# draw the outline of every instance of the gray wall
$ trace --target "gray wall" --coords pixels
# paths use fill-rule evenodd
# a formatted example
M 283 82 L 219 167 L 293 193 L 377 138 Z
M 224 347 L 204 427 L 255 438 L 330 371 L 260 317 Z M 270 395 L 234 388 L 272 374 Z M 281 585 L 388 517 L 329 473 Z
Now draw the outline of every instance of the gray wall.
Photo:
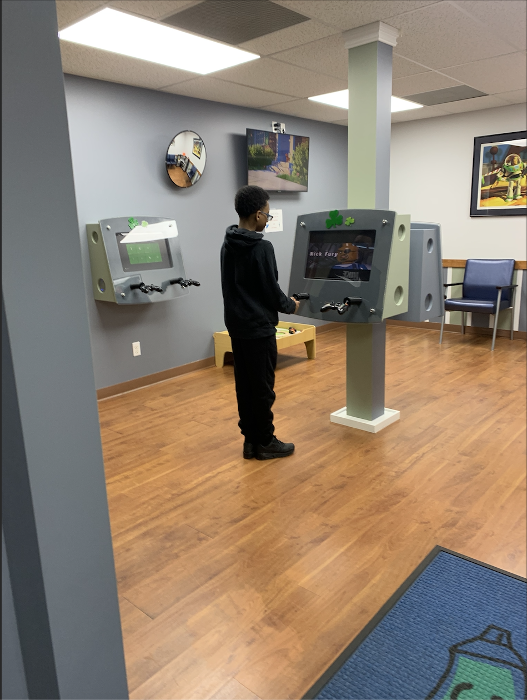
M 287 289 L 297 215 L 302 213 L 346 207 L 347 187 L 347 131 L 345 127 L 301 119 L 268 111 L 250 109 L 67 75 L 65 83 L 86 291 L 96 383 L 100 388 L 213 356 L 212 333 L 224 329 L 219 264 L 219 253 L 226 226 L 238 222 L 233 206 L 234 192 L 246 182 L 245 128 L 270 129 L 274 118 L 285 123 L 287 132 L 311 137 L 309 188 L 307 193 L 287 193 L 272 195 L 271 208 L 282 208 L 284 215 L 284 232 L 267 234 L 275 248 L 281 287 Z M 177 221 L 187 276 L 201 281 L 201 286 L 182 299 L 137 307 L 118 307 L 113 304 L 93 301 L 84 224 L 108 217 L 137 215 L 174 217 Z M 207 151 L 207 163 L 203 178 L 191 189 L 178 189 L 168 179 L 164 163 L 166 149 L 175 134 L 184 129 L 194 130 L 203 138 Z M 132 357 L 132 341 L 141 341 L 142 356 Z M 284 319 L 311 322 L 301 317 L 284 317 Z
M 2 2 L 3 211 L 2 348 L 2 522 L 8 568 L 2 597 L 8 619 L 4 641 L 17 665 L 7 667 L 7 687 L 19 697 L 24 695 L 20 664 L 21 660 L 28 698 L 125 698 L 127 689 L 91 352 L 83 277 L 63 80 L 57 32 L 56 8 L 53 0 L 14 0 Z
M 2 698 L 14 700 L 23 699 L 28 697 L 19 638 L 8 564 L 5 547 L 3 529 L 2 532 Z

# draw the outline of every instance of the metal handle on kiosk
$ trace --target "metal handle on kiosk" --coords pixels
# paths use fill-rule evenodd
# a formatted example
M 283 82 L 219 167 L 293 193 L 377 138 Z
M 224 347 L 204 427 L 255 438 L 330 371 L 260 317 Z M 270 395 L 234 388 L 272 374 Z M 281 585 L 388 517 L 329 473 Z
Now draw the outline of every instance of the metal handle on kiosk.
M 330 310 L 336 310 L 340 316 L 341 315 L 344 314 L 347 309 L 352 305 L 358 305 L 362 302 L 362 298 L 349 297 L 345 297 L 342 303 L 336 303 L 332 301 L 322 306 L 320 310 L 322 312 L 326 312 Z

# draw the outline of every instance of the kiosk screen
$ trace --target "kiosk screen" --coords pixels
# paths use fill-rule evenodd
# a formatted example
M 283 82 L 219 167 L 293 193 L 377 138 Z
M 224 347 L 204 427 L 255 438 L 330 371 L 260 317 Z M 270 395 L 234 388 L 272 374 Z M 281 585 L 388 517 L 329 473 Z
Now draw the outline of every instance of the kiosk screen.
M 118 247 L 123 269 L 127 272 L 131 271 L 161 269 L 170 268 L 173 266 L 169 248 L 165 239 L 149 242 L 127 243 L 121 243 L 125 234 L 117 233 L 117 239 Z
M 346 231 L 311 231 L 310 234 L 305 274 L 305 278 L 326 279 L 341 279 L 363 281 L 369 281 L 375 245 L 375 230 L 363 230 L 350 232 Z

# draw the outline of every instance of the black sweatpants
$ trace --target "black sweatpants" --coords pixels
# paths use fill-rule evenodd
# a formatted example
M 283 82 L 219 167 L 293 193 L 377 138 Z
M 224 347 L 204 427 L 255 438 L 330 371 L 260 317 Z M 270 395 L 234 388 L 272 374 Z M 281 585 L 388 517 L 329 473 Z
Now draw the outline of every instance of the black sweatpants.
M 239 415 L 240 419 L 238 424 L 245 440 L 252 443 L 266 445 L 273 439 L 274 431 L 272 406 L 275 400 L 274 384 L 277 359 L 276 335 L 274 334 L 265 338 L 249 339 L 231 338 L 234 364 L 235 381 Z

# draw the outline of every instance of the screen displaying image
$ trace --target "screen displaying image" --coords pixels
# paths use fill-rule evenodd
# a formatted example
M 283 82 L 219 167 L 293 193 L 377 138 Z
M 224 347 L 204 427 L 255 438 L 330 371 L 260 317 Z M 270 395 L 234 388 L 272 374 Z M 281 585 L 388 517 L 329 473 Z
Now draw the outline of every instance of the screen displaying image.
M 135 265 L 140 264 L 160 262 L 162 261 L 160 246 L 158 242 L 151 242 L 149 243 L 145 243 L 125 244 L 128 254 L 130 264 Z
M 375 230 L 364 230 L 351 232 L 345 231 L 314 231 L 310 232 L 305 274 L 305 278 L 324 279 L 340 279 L 356 281 L 368 281 L 370 277 L 375 243 Z
M 284 191 L 308 191 L 309 137 L 278 133 L 252 129 L 247 129 L 248 185 L 257 185 L 269 192 Z
M 127 243 L 120 243 L 125 234 L 117 232 L 116 237 L 123 270 L 127 272 L 142 270 L 147 270 L 171 268 L 173 266 L 169 248 L 165 239 L 147 242 Z

